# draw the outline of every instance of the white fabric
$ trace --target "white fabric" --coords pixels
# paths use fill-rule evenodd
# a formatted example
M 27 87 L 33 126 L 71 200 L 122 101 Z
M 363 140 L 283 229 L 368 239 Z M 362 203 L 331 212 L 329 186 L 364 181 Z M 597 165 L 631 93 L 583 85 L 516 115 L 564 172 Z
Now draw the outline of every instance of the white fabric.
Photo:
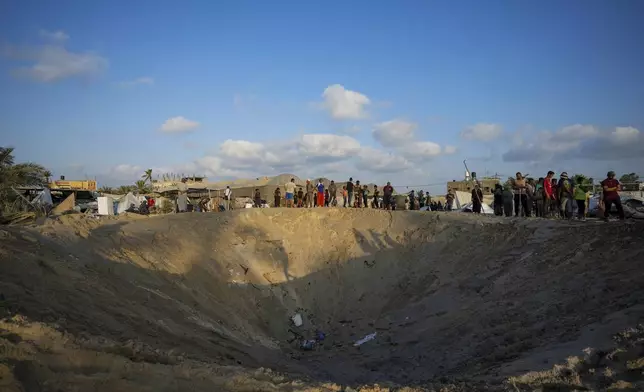
M 97 198 L 98 210 L 98 215 L 114 215 L 114 203 L 110 197 L 99 197 Z
M 53 204 L 51 193 L 49 189 L 50 188 L 45 188 L 33 199 L 31 203 L 34 205 L 43 206 L 52 206 Z

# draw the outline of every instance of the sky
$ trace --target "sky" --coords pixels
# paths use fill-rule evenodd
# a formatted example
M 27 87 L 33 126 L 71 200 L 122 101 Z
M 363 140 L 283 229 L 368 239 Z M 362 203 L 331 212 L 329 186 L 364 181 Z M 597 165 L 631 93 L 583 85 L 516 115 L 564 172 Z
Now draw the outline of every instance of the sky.
M 96 178 L 100 185 L 122 185 L 138 180 L 145 169 L 153 169 L 154 176 L 166 173 L 206 175 L 211 181 L 292 173 L 304 178 L 354 179 L 444 191 L 446 181 L 464 178 L 464 162 L 479 175 L 510 176 L 519 171 L 538 178 L 549 170 L 603 177 L 609 169 L 619 173 L 644 172 L 644 2 L 639 0 L 451 1 L 362 1 L 163 1 L 3 0 L 0 6 L 0 145 L 15 147 L 17 161 L 35 161 L 70 179 Z

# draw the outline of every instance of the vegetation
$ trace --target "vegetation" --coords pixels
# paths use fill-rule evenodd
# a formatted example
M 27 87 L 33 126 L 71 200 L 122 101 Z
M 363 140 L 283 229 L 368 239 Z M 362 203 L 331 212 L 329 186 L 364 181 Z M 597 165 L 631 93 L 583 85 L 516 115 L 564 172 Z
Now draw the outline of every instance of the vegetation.
M 41 187 L 45 185 L 47 180 L 47 176 L 52 176 L 50 172 L 42 166 L 38 164 L 29 162 L 16 164 L 13 156 L 14 148 L 8 147 L 0 147 L 0 215 L 17 212 L 23 210 L 27 207 L 22 199 L 14 192 L 12 188 L 23 186 L 30 186 Z
M 142 180 L 139 180 L 135 182 L 135 190 L 139 193 L 149 193 L 150 190 L 149 189 L 147 186 L 147 185 L 146 181 Z
M 639 175 L 635 173 L 628 173 L 630 174 L 625 174 L 621 176 L 619 180 L 622 185 L 624 191 L 635 191 L 639 190 L 640 183 L 641 183 Z
M 152 169 L 147 169 L 142 176 L 143 181 L 144 183 L 149 181 L 150 184 L 152 184 Z
M 174 205 L 172 201 L 168 199 L 164 199 L 160 207 L 160 212 L 165 214 L 172 213 L 174 209 Z
M 572 179 L 575 185 L 581 187 L 584 191 L 585 192 L 592 191 L 594 182 L 593 178 L 589 178 L 582 174 L 577 174 L 573 175 Z

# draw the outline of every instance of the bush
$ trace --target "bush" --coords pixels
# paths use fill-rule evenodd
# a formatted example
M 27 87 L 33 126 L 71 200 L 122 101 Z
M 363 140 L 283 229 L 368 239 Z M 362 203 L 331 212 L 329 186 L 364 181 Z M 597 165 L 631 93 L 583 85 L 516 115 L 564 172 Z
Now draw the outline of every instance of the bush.
M 160 212 L 165 214 L 172 213 L 174 210 L 174 204 L 171 200 L 167 199 L 164 199 L 161 204 Z

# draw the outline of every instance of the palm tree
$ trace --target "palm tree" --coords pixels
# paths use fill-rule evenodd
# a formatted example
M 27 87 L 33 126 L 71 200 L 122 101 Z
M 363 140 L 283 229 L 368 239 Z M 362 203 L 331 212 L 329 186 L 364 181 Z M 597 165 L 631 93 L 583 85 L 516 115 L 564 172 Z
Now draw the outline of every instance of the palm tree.
M 143 179 L 144 183 L 148 181 L 151 183 L 152 183 L 152 169 L 146 169 L 144 173 L 141 178 Z
M 132 189 L 134 187 L 126 185 L 122 185 L 117 189 L 117 193 L 121 195 L 123 195 L 129 193 Z
M 17 197 L 12 188 L 19 186 L 30 186 L 41 187 L 45 185 L 45 175 L 48 171 L 41 165 L 29 162 L 16 164 L 13 156 L 14 148 L 8 147 L 0 147 L 0 211 L 5 211 L 7 207 L 13 204 Z
M 50 180 L 53 175 L 52 171 L 46 170 L 45 171 L 43 174 L 43 175 L 45 178 L 46 183 L 49 184 L 50 182 Z
M 113 193 L 113 189 L 111 187 L 107 186 L 102 186 L 99 190 L 100 193 L 107 194 L 111 194 Z
M 148 189 L 146 185 L 146 181 L 142 180 L 139 180 L 135 182 L 135 186 L 138 193 L 147 193 L 148 191 Z

